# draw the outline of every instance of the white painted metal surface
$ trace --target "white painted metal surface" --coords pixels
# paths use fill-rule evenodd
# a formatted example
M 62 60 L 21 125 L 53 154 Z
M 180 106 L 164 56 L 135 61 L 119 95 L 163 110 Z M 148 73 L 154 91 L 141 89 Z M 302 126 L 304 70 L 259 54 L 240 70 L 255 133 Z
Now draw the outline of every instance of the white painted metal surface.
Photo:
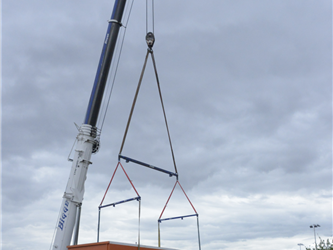
M 52 250 L 67 250 L 67 246 L 71 244 L 70 243 L 72 236 L 73 230 L 75 222 L 77 207 L 82 202 L 84 194 L 84 185 L 89 164 L 91 164 L 90 160 L 92 152 L 93 143 L 96 136 L 96 132 L 92 129 L 92 125 L 84 124 L 80 127 L 79 133 L 77 137 L 77 142 L 70 174 L 65 192 L 63 198 L 58 221 L 54 240 L 52 246 Z

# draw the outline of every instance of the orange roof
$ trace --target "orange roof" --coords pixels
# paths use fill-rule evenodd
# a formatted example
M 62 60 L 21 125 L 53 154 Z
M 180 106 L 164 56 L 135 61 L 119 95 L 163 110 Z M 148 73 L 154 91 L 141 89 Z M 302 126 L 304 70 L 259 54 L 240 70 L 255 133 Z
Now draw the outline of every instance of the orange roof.
M 103 242 L 84 244 L 79 245 L 67 246 L 68 250 L 117 250 L 131 250 L 138 249 L 138 245 L 134 244 L 128 244 L 115 242 L 111 242 L 105 241 L 107 242 Z M 140 245 L 140 250 L 176 250 L 174 249 L 166 248 L 152 247 L 148 246 Z

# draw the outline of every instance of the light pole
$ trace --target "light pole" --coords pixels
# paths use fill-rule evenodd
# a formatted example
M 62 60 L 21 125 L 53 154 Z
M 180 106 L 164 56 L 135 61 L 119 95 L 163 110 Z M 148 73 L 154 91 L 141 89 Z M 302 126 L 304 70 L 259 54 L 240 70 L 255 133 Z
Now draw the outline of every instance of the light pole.
M 317 250 L 316 238 L 315 229 L 316 227 L 320 227 L 320 225 L 316 224 L 310 225 L 310 228 L 313 228 L 314 230 L 315 246 L 315 249 Z
M 299 247 L 300 245 L 300 250 L 301 250 L 301 246 L 305 246 L 301 243 L 298 243 Z

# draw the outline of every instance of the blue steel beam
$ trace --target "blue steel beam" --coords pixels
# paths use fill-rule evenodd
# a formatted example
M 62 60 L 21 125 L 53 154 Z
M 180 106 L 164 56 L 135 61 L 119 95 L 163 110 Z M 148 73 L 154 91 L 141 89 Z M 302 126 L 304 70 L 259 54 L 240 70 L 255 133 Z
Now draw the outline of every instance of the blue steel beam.
M 167 174 L 171 177 L 175 175 L 178 180 L 178 174 L 176 173 L 174 173 L 152 165 L 139 161 L 125 156 L 119 155 L 118 157 L 125 160 L 128 164 L 128 162 L 132 162 L 149 168 L 162 172 Z
M 161 219 L 158 220 L 159 224 L 160 223 L 163 221 L 175 219 L 182 219 L 187 217 L 198 216 L 198 214 L 194 214 L 190 215 L 186 215 L 184 216 L 173 217 Z
M 136 197 L 125 200 L 113 203 L 101 206 L 99 206 L 99 209 L 106 207 L 112 206 L 115 207 L 117 205 L 131 201 L 136 200 L 138 201 L 142 199 L 141 198 L 139 195 L 138 197 Z

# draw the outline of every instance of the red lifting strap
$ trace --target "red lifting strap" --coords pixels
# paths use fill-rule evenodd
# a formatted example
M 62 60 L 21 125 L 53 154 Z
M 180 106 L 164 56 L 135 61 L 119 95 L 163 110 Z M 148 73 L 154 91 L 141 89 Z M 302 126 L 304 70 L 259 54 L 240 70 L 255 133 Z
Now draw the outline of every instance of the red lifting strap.
M 100 204 L 101 207 L 103 203 L 103 202 L 108 191 L 112 181 L 113 181 L 113 179 L 117 170 L 119 165 L 120 165 L 128 180 L 132 186 L 138 197 L 140 197 L 140 196 L 133 184 L 126 172 L 124 168 L 120 162 L 119 161 L 114 172 L 112 176 L 108 186 L 102 200 Z
M 196 214 L 197 214 L 197 212 L 194 207 L 190 200 L 186 194 L 179 181 L 177 180 L 174 186 L 168 199 L 165 205 L 159 218 L 160 220 L 162 216 L 169 201 L 172 195 L 177 184 L 178 182 L 178 184 L 186 197 L 193 209 Z

